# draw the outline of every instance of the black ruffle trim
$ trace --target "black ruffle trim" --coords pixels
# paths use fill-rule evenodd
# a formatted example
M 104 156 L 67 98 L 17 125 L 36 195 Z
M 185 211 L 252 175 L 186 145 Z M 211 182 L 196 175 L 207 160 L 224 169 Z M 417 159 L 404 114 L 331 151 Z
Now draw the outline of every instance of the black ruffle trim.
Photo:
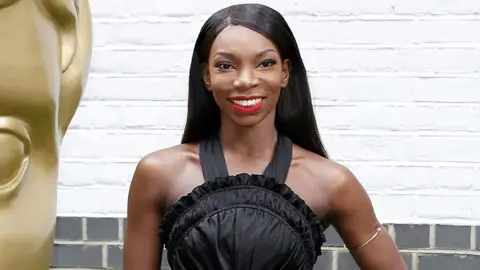
M 321 246 L 325 243 L 324 226 L 321 220 L 298 195 L 285 184 L 278 183 L 275 179 L 261 175 L 252 175 L 243 173 L 234 176 L 220 177 L 213 181 L 208 181 L 196 187 L 188 194 L 182 197 L 172 205 L 164 216 L 160 229 L 160 236 L 164 244 L 168 246 L 173 228 L 179 218 L 198 202 L 201 201 L 210 195 L 232 187 L 239 188 L 243 186 L 249 188 L 257 188 L 266 189 L 282 197 L 285 201 L 296 209 L 305 219 L 310 228 L 307 230 L 300 224 L 287 220 L 292 227 L 302 238 L 302 240 L 308 251 L 314 250 L 315 256 L 322 255 Z

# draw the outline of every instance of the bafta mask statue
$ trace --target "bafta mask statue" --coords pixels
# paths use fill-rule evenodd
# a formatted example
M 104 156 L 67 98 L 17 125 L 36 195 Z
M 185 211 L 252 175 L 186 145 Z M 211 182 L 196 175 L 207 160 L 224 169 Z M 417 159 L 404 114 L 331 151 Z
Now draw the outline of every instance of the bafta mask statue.
M 59 163 L 59 151 L 63 137 L 76 111 L 86 84 L 90 63 L 92 44 L 91 14 L 88 0 L 0 0 L 0 270 L 49 270 L 52 253 L 56 213 L 57 178 Z

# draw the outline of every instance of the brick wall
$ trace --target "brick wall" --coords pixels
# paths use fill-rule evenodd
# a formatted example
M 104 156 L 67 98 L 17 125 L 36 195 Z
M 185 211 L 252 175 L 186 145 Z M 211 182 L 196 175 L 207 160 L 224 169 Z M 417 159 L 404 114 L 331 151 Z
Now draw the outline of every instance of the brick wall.
M 296 35 L 310 77 L 319 127 L 328 149 L 334 159 L 349 167 L 366 187 L 382 222 L 396 224 L 390 227 L 405 250 L 405 256 L 419 269 L 449 269 L 449 263 L 459 259 L 467 270 L 478 264 L 477 237 L 472 225 L 480 225 L 480 180 L 480 150 L 480 113 L 480 37 L 474 30 L 480 28 L 480 0 L 424 0 L 321 1 L 313 0 L 278 1 L 258 1 L 270 5 L 284 14 Z M 154 0 L 91 0 L 94 23 L 94 47 L 91 71 L 86 93 L 63 144 L 59 182 L 58 213 L 61 219 L 54 265 L 65 267 L 117 267 L 121 259 L 122 224 L 117 218 L 125 218 L 128 187 L 136 164 L 141 157 L 154 150 L 179 143 L 186 113 L 187 73 L 193 43 L 204 20 L 214 11 L 226 5 L 243 1 L 209 1 L 179 0 L 167 2 Z M 350 269 L 343 266 L 348 261 L 339 248 L 332 247 L 321 263 L 330 263 L 339 269 Z M 451 254 L 471 254 L 462 259 Z M 65 232 L 64 224 L 73 224 Z M 426 224 L 411 228 L 409 224 Z M 95 219 L 108 217 L 112 220 Z M 437 257 L 425 256 L 434 253 Z
M 410 270 L 480 270 L 480 227 L 466 226 L 385 224 L 385 228 L 387 228 L 396 241 Z M 90 269 L 122 269 L 122 245 L 126 223 L 125 219 L 107 218 L 59 218 L 57 224 L 55 252 L 52 261 L 52 269 L 69 269 L 73 268 Z M 355 270 L 359 269 L 350 255 L 343 246 L 343 242 L 333 229 L 329 228 L 326 235 L 327 243 L 324 249 L 324 253 L 319 259 L 315 269 L 322 270 Z M 162 269 L 169 269 L 166 259 L 166 250 L 162 263 Z
M 476 0 L 451 1 L 431 0 L 418 2 L 413 0 L 337 1 L 298 0 L 294 1 L 264 1 L 284 14 L 297 37 L 310 75 L 319 126 L 327 147 L 333 158 L 351 168 L 371 194 L 379 217 L 386 222 L 401 223 L 428 223 L 471 224 L 480 220 L 480 212 L 472 206 L 480 204 L 479 168 L 480 152 L 471 150 L 480 148 L 480 49 L 480 35 L 473 34 L 473 29 L 480 29 L 480 2 Z M 125 216 L 128 187 L 136 162 L 148 152 L 179 143 L 186 112 L 187 72 L 193 43 L 204 20 L 213 12 L 223 6 L 241 1 L 207 1 L 179 0 L 168 3 L 154 0 L 91 0 L 94 23 L 94 49 L 90 78 L 84 98 L 64 142 L 62 153 L 58 210 L 61 216 Z

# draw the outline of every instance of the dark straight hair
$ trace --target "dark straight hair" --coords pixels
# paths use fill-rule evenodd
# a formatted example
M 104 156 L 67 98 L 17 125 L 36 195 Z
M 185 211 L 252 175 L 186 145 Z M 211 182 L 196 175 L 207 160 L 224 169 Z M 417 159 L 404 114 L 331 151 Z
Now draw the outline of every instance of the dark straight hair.
M 211 46 L 217 35 L 229 25 L 236 25 L 246 27 L 261 34 L 276 44 L 282 59 L 289 59 L 291 63 L 291 72 L 288 84 L 281 92 L 276 109 L 275 126 L 279 133 L 290 138 L 292 142 L 327 159 L 328 155 L 321 140 L 317 127 L 306 70 L 296 41 L 290 28 L 282 15 L 270 7 L 259 4 L 238 4 L 219 10 L 210 17 L 202 27 L 195 44 L 190 68 L 189 79 L 188 109 L 186 125 L 181 143 L 190 143 L 197 142 L 218 132 L 220 127 L 220 111 L 218 106 L 215 102 L 212 94 L 206 88 L 202 76 L 202 67 L 207 62 Z

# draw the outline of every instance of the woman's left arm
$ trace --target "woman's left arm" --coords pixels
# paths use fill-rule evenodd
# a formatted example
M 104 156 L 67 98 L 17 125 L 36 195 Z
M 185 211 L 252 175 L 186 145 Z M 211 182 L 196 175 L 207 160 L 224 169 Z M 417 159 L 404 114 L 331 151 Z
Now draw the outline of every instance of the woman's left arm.
M 342 239 L 360 268 L 366 270 L 406 270 L 407 268 L 398 248 L 386 229 L 381 225 L 376 216 L 370 199 L 366 191 L 353 174 L 346 168 L 342 166 L 341 173 L 336 175 L 341 179 L 336 179 L 336 183 L 330 205 L 329 221 L 336 230 Z

